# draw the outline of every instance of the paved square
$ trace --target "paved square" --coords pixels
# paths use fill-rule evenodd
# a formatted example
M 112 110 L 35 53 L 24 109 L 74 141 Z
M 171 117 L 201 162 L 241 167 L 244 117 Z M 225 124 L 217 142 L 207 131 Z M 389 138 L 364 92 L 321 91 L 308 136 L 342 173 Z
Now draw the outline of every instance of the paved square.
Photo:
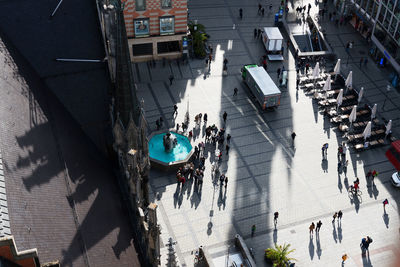
M 281 106 L 274 111 L 262 112 L 247 88 L 241 81 L 240 70 L 243 64 L 258 63 L 264 52 L 260 40 L 253 39 L 253 28 L 273 25 L 273 16 L 267 12 L 264 18 L 257 16 L 257 1 L 218 1 L 203 0 L 189 3 L 190 17 L 205 25 L 214 49 L 214 57 L 209 75 L 202 60 L 191 60 L 185 65 L 170 62 L 165 68 L 159 62 L 155 68 L 150 68 L 145 64 L 134 64 L 134 73 L 138 86 L 139 99 L 143 98 L 150 130 L 155 130 L 155 121 L 162 116 L 167 127 L 173 128 L 178 123 L 182 123 L 188 105 L 191 118 L 190 130 L 194 127 L 194 115 L 200 113 L 208 113 L 208 125 L 215 124 L 219 127 L 223 126 L 222 114 L 225 110 L 228 114 L 226 132 L 232 135 L 230 155 L 223 155 L 222 171 L 230 178 L 227 189 L 212 184 L 210 166 L 214 159 L 212 146 L 207 146 L 207 162 L 202 193 L 196 192 L 192 183 L 187 183 L 184 190 L 178 191 L 174 173 L 163 173 L 152 169 L 150 176 L 152 194 L 158 204 L 163 244 L 171 237 L 177 241 L 177 252 L 181 265 L 193 266 L 192 251 L 201 245 L 206 246 L 213 257 L 227 254 L 235 234 L 242 234 L 248 246 L 255 249 L 255 260 L 258 266 L 264 265 L 263 251 L 275 242 L 279 244 L 290 243 L 295 250 L 292 256 L 298 260 L 296 266 L 338 266 L 344 253 L 349 255 L 346 266 L 387 266 L 397 257 L 399 240 L 399 215 L 398 208 L 400 192 L 391 186 L 389 179 L 394 169 L 384 156 L 387 146 L 358 154 L 350 150 L 347 155 L 350 162 L 347 175 L 337 173 L 337 147 L 342 140 L 340 134 L 318 111 L 317 105 L 301 91 L 295 91 L 295 65 L 292 53 L 285 52 L 285 67 L 289 72 L 288 88 L 282 88 Z M 379 116 L 393 120 L 395 135 L 399 133 L 400 99 L 397 91 L 385 92 L 386 74 L 370 62 L 367 67 L 359 68 L 359 56 L 355 53 L 349 60 L 349 66 L 342 65 L 343 75 L 353 70 L 355 87 L 365 86 L 366 92 L 365 103 L 378 103 L 379 108 L 388 96 L 384 113 L 379 109 Z M 349 25 L 337 28 L 326 22 L 323 26 L 339 58 L 346 58 L 344 48 L 347 39 L 354 40 L 356 50 L 367 50 L 366 44 Z M 362 199 L 354 201 L 349 198 L 347 189 L 358 176 L 361 182 Z M 362 258 L 359 247 L 360 239 L 369 234 L 374 240 L 370 247 L 370 258 Z M 309 237 L 308 225 L 319 220 L 323 222 L 319 239 Z M 364 176 L 369 169 L 377 169 L 380 174 L 373 186 Z M 331 223 L 333 213 L 341 209 L 344 213 L 342 225 Z M 281 63 L 268 63 L 268 71 L 276 83 L 276 69 L 282 67 Z M 320 147 L 324 143 L 329 143 L 328 161 L 322 163 Z M 204 138 L 204 124 L 193 140 L 194 145 Z M 228 59 L 228 76 L 221 76 L 224 56 Z M 279 211 L 278 229 L 274 231 L 273 216 L 274 211 Z M 175 120 L 172 116 L 174 103 L 178 105 L 178 114 Z M 168 75 L 174 74 L 175 80 L 172 86 L 168 86 Z M 239 7 L 244 8 L 244 19 L 240 21 L 238 15 Z M 390 203 L 384 214 L 382 204 L 386 197 Z M 251 227 L 254 223 L 257 227 L 255 238 L 251 238 Z M 297 136 L 293 147 L 290 136 L 293 130 Z M 234 87 L 240 88 L 238 96 L 233 98 Z M 279 3 L 275 1 L 274 11 Z

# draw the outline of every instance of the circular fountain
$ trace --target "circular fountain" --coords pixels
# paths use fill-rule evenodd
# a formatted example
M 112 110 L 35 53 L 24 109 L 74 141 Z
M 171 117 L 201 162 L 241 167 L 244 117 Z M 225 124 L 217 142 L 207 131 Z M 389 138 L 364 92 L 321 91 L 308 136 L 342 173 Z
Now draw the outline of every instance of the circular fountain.
M 160 169 L 167 171 L 171 169 L 175 169 L 183 165 L 190 159 L 193 154 L 193 148 L 188 138 L 185 136 L 175 132 L 168 131 L 163 133 L 158 132 L 154 133 L 149 136 L 149 150 L 151 165 Z

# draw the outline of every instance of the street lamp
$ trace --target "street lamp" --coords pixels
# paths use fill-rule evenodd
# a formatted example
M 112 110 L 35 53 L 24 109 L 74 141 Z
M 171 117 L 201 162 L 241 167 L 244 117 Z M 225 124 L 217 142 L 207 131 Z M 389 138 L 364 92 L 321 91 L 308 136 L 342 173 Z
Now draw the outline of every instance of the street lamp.
M 382 111 L 384 111 L 384 109 L 386 102 L 388 98 L 388 96 L 386 95 L 382 108 Z M 388 94 L 391 90 L 391 86 L 388 84 L 386 88 L 387 94 Z

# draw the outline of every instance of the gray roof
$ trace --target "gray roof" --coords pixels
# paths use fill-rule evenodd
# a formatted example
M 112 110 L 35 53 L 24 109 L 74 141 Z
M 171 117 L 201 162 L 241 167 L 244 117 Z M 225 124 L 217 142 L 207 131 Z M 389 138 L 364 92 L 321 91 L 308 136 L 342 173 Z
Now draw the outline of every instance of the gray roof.
M 85 80 L 85 67 L 88 81 L 94 78 L 90 75 L 99 71 L 93 66 L 68 66 L 63 70 L 57 68 L 40 46 L 51 39 L 56 38 L 46 46 L 50 55 L 82 52 L 84 46 L 90 47 L 88 39 L 82 39 L 76 50 L 64 47 L 54 40 L 60 37 L 61 41 L 65 39 L 53 29 L 46 32 L 38 25 L 27 23 L 25 16 L 32 17 L 32 21 L 41 20 L 43 24 L 52 24 L 40 9 L 51 11 L 40 4 L 23 1 L 19 3 L 19 12 L 26 15 L 12 18 L 7 12 L 12 13 L 12 8 L 18 9 L 12 1 L 1 1 L 0 6 L 0 25 L 5 25 L 3 15 L 14 22 L 6 24 L 15 30 L 15 25 L 24 26 L 32 31 L 26 37 L 22 31 L 10 38 L 3 31 L 5 27 L 0 27 L 0 95 L 0 148 L 2 152 L 4 172 L 11 232 L 14 237 L 19 250 L 37 248 L 41 263 L 59 259 L 62 266 L 114 266 L 140 266 L 133 243 L 133 236 L 112 168 L 93 143 L 84 133 L 81 126 L 59 100 L 54 91 L 55 89 L 66 90 L 74 86 L 73 80 L 77 78 L 77 82 Z M 58 13 L 60 21 L 69 22 L 63 18 L 69 14 L 78 14 L 77 20 L 91 12 L 80 7 L 80 2 L 85 2 L 90 8 L 89 1 L 63 2 Z M 79 98 L 83 105 L 71 106 L 77 108 L 84 105 L 95 114 L 98 103 L 92 98 L 81 98 L 82 95 L 71 93 L 70 98 Z M 61 80 L 49 86 L 50 81 L 41 75 L 52 73 Z M 86 82 L 86 90 L 102 90 L 96 87 L 104 78 L 92 83 Z M 65 25 L 63 34 L 70 36 L 78 29 L 73 22 L 70 29 Z M 31 13 L 20 11 L 32 7 Z M 26 44 L 20 42 L 25 38 Z M 43 62 L 36 61 L 41 57 Z

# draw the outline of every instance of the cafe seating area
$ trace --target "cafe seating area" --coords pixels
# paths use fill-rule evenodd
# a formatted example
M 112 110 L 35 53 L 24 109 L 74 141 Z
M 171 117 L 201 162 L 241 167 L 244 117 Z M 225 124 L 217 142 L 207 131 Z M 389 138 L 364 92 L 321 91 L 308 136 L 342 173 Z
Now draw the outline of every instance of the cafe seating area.
M 348 145 L 358 151 L 369 149 L 387 144 L 387 140 L 393 143 L 396 139 L 391 132 L 391 127 L 392 121 L 384 122 L 377 118 L 377 103 L 372 106 L 362 101 L 364 89 L 356 90 L 352 84 L 352 73 L 351 71 L 346 79 L 337 71 L 320 73 L 314 69 L 312 75 L 300 77 L 299 88 L 303 90 L 305 94 L 311 96 L 317 103 L 319 109 L 323 115 L 328 117 L 333 127 L 336 127 L 337 131 L 342 134 L 342 137 L 347 140 Z M 317 62 L 315 69 L 319 67 Z

